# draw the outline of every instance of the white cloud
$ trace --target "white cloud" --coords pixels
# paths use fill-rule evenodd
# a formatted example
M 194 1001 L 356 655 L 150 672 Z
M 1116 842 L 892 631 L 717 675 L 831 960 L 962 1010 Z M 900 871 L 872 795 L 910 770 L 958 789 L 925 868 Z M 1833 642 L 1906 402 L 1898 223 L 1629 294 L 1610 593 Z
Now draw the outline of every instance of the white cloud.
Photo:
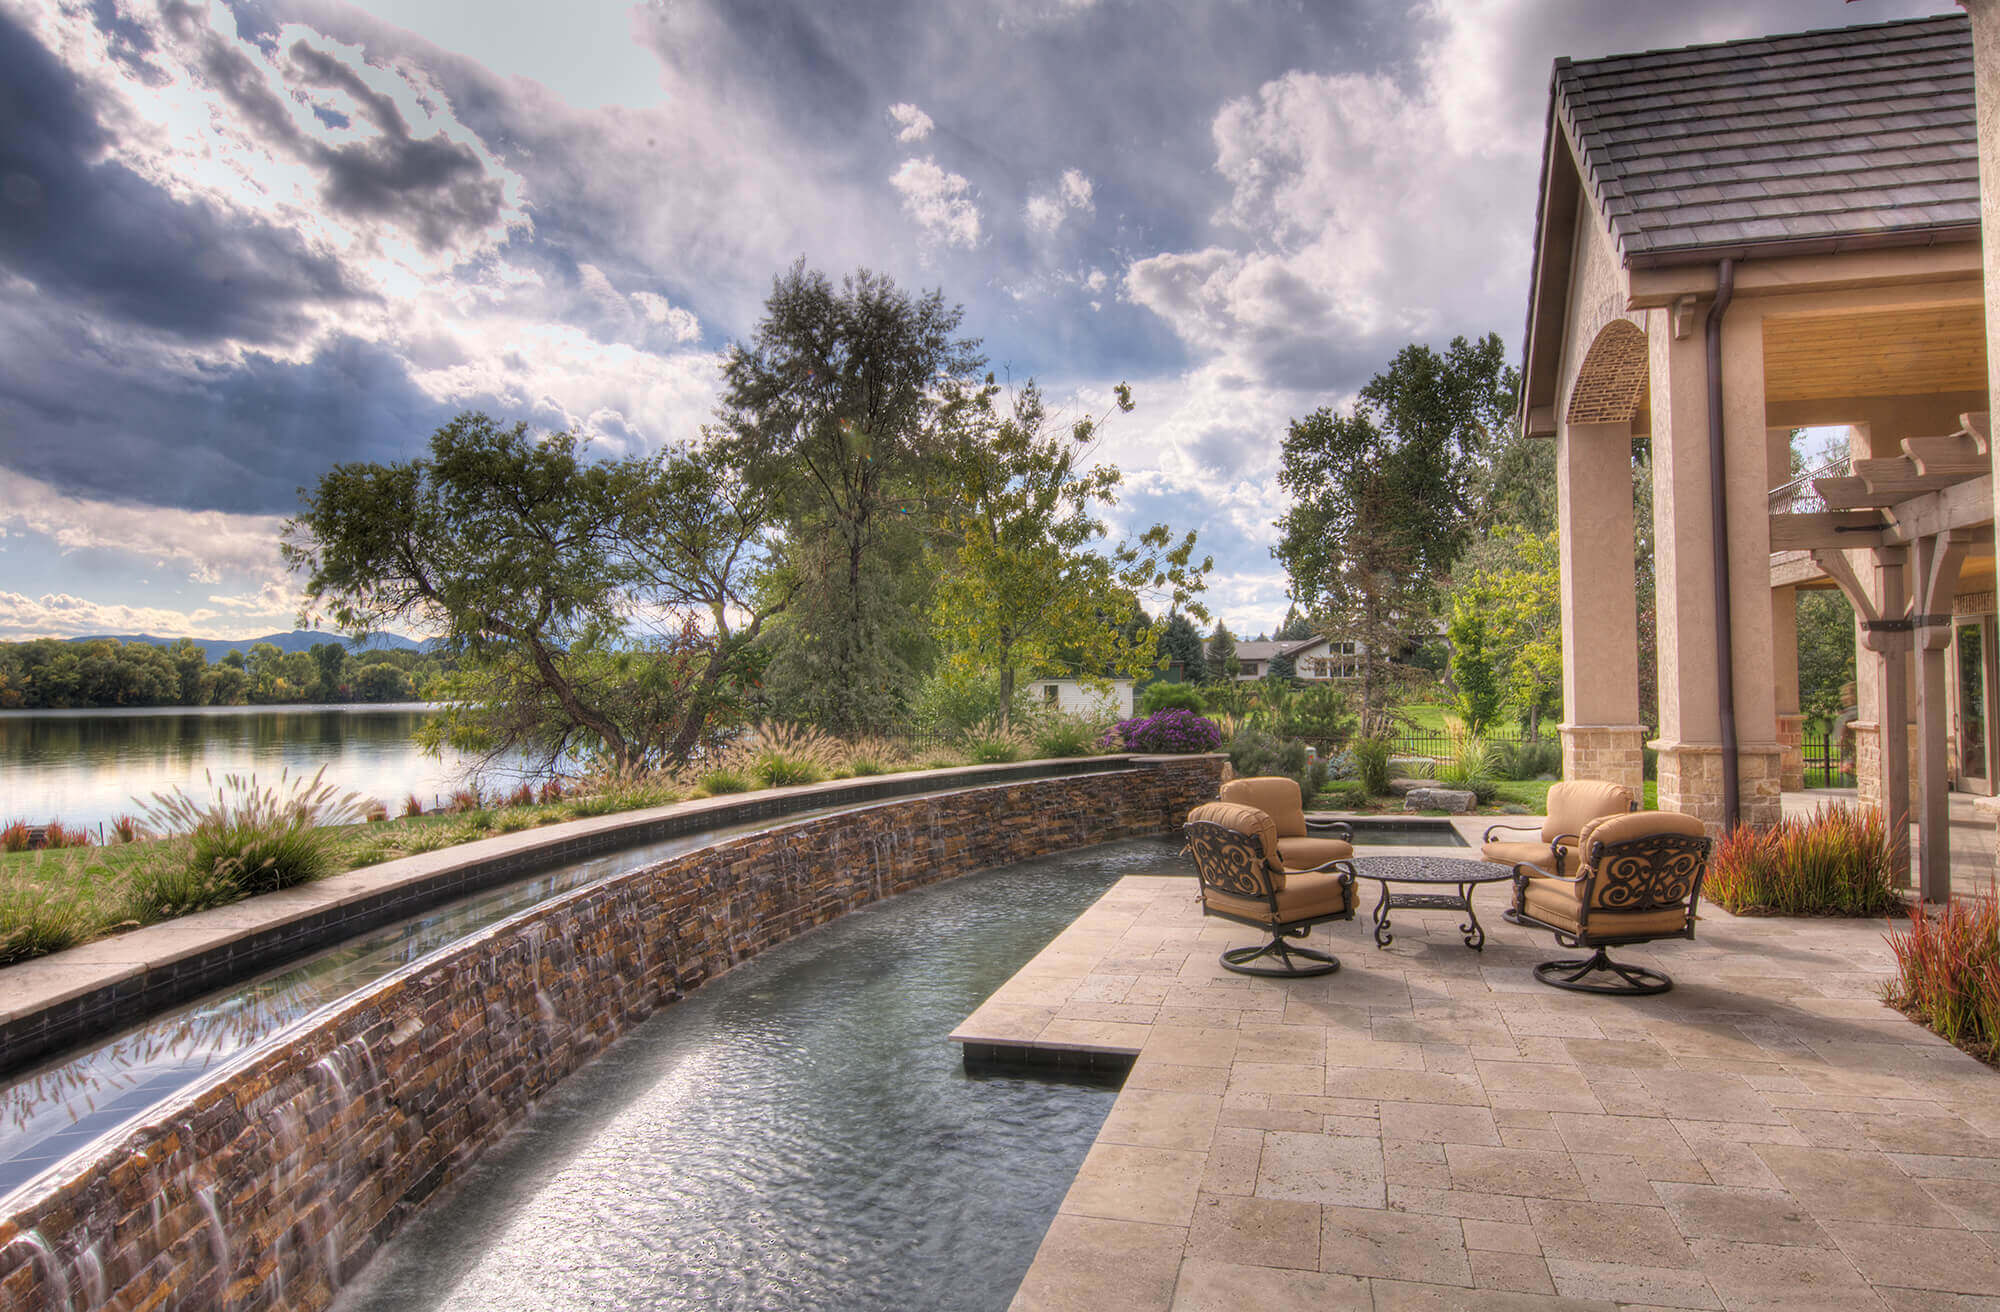
M 672 306 L 666 298 L 653 293 L 641 291 L 633 294 L 632 299 L 638 303 L 648 323 L 665 326 L 676 342 L 689 342 L 699 338 L 701 331 L 699 320 L 688 310 Z
M 977 246 L 981 232 L 981 214 L 972 197 L 971 185 L 963 176 L 943 170 L 931 157 L 907 159 L 889 181 L 901 196 L 905 213 L 917 223 L 931 240 L 968 249 Z
M 165 636 L 195 635 L 195 627 L 214 617 L 215 612 L 207 610 L 185 612 L 162 608 L 99 603 L 65 593 L 45 593 L 35 597 L 0 589 L 0 638 L 16 641 L 38 638 L 59 638 L 105 634 L 150 633 Z M 205 629 L 200 636 L 212 636 Z
M 898 103 L 889 108 L 888 114 L 900 127 L 897 137 L 898 141 L 908 143 L 920 141 L 928 137 L 933 130 L 934 123 L 930 116 L 914 104 Z
M 1059 229 L 1072 212 L 1087 214 L 1094 213 L 1093 182 L 1080 171 L 1072 168 L 1064 171 L 1052 189 L 1030 195 L 1024 207 L 1024 218 L 1030 230 L 1045 236 L 1051 235 Z
M 196 582 L 217 583 L 226 574 L 264 581 L 287 577 L 277 546 L 282 517 L 121 504 L 69 495 L 40 480 L 12 472 L 0 482 L 0 525 L 12 536 L 35 535 L 47 539 L 64 555 L 90 551 L 110 552 L 143 563 L 167 562 Z

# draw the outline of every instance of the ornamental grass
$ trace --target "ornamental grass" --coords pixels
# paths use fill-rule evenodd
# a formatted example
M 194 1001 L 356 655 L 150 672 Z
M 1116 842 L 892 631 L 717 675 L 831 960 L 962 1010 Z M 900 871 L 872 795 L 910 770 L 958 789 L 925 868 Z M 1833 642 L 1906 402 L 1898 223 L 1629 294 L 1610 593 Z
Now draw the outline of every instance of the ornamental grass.
M 1712 901 L 1737 914 L 1773 914 L 1871 917 L 1891 914 L 1902 905 L 1894 884 L 1887 827 L 1874 809 L 1826 805 L 1807 817 L 1787 819 L 1761 833 L 1744 825 L 1717 841 L 1701 891 Z
M 1910 929 L 1887 936 L 1898 965 L 1898 976 L 1886 989 L 1887 1000 L 1950 1041 L 1986 1061 L 2000 1064 L 2000 895 L 1990 892 L 1978 898 L 1954 900 L 1929 912 L 1920 902 L 1910 908 Z

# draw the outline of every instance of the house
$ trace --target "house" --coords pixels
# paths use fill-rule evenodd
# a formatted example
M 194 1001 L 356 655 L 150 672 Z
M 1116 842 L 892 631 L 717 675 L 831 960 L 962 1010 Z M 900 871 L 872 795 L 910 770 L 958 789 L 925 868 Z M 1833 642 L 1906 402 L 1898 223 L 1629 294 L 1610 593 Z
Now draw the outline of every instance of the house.
M 1085 682 L 1072 677 L 1051 677 L 1026 681 L 1027 696 L 1037 705 L 1071 714 L 1091 716 L 1110 716 L 1120 719 L 1132 718 L 1135 706 L 1135 680 L 1128 678 L 1113 678 Z
M 1236 643 L 1238 670 L 1234 677 L 1239 681 L 1266 677 L 1273 659 L 1287 655 L 1293 659 L 1296 677 L 1305 681 L 1323 681 L 1358 678 L 1360 674 L 1358 644 L 1352 641 L 1329 641 L 1321 636 L 1303 639 L 1266 641 L 1240 641 Z
M 1988 423 L 1988 321 L 2000 327 L 1982 274 L 1980 156 L 2000 175 L 2000 140 L 1980 140 L 1975 111 L 1975 45 L 1967 17 L 1954 15 L 1582 61 L 1557 60 L 1552 73 L 1535 231 L 1520 416 L 1525 432 L 1555 440 L 1563 590 L 1564 774 L 1640 785 L 1644 746 L 1658 750 L 1658 805 L 1698 816 L 1714 831 L 1777 821 L 1781 786 L 1797 777 L 1800 720 L 1793 607 L 1798 588 L 1840 587 L 1859 614 L 1858 766 L 1863 799 L 1922 825 L 1924 897 L 1948 896 L 1947 721 L 1958 716 L 1962 777 L 1992 780 L 1990 735 L 1982 721 L 1993 661 L 1994 505 Z M 1638 710 L 1631 453 L 1635 437 L 1650 443 L 1653 475 L 1660 729 L 1649 745 Z M 1854 459 L 1803 489 L 1789 486 L 1790 432 L 1799 426 L 1846 426 Z M 1989 0 L 1972 0 L 1973 21 L 1993 24 L 1978 99 L 2000 94 L 2000 17 Z M 2000 205 L 1988 200 L 1989 249 L 2000 250 Z

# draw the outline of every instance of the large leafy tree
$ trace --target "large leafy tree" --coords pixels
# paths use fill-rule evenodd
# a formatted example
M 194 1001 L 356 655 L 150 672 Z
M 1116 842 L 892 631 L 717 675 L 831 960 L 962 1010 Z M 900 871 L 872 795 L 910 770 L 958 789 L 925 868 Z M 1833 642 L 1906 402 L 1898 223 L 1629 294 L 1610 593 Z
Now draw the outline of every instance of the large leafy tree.
M 711 453 L 679 451 L 616 461 L 591 461 L 581 438 L 564 432 L 536 440 L 521 423 L 505 429 L 483 414 L 467 413 L 436 431 L 426 457 L 395 464 L 343 464 L 324 475 L 284 534 L 285 558 L 306 577 L 308 618 L 319 609 L 355 636 L 393 622 L 437 631 L 459 664 L 441 691 L 454 708 L 436 722 L 436 738 L 470 748 L 538 751 L 549 759 L 574 751 L 595 752 L 620 773 L 682 761 L 739 693 L 745 645 L 783 599 L 753 601 L 750 584 L 766 536 L 763 501 Z
M 1561 600 L 1558 535 L 1554 530 L 1537 533 L 1506 525 L 1472 550 L 1460 572 L 1466 577 L 1454 593 L 1454 616 L 1462 610 L 1476 612 L 1482 619 L 1485 650 L 1504 704 L 1525 723 L 1530 739 L 1538 739 L 1543 719 L 1560 713 L 1562 673 Z M 1454 650 L 1453 669 L 1457 676 L 1459 656 Z
M 962 447 L 942 470 L 943 490 L 935 498 L 944 538 L 933 617 L 939 642 L 959 672 L 997 671 L 1002 718 L 1012 706 L 1018 671 L 1056 670 L 1088 680 L 1113 676 L 1136 677 L 1154 669 L 1156 642 L 1141 609 L 1141 596 L 1159 597 L 1174 609 L 1204 614 L 1196 600 L 1211 560 L 1194 561 L 1195 533 L 1176 538 L 1166 525 L 1154 525 L 1136 538 L 1099 550 L 1109 531 L 1100 510 L 1114 503 L 1122 479 L 1117 467 L 1095 460 L 1100 421 L 1089 415 L 1067 426 L 1052 425 L 1039 391 L 1031 381 L 1004 414 L 994 407 L 994 391 L 986 389 L 962 428 Z M 1132 409 L 1129 390 L 1121 385 L 1115 392 L 1120 413 Z
M 927 599 L 919 595 L 922 515 L 964 409 L 976 402 L 982 358 L 976 341 L 957 336 L 963 310 L 945 305 L 940 291 L 912 297 L 884 276 L 859 271 L 837 287 L 801 262 L 777 279 L 751 341 L 732 347 L 723 368 L 724 388 L 715 438 L 752 487 L 770 496 L 784 528 L 783 570 L 772 576 L 798 591 L 785 623 L 773 635 L 772 684 L 787 691 L 794 710 L 835 733 L 877 727 L 896 716 L 908 683 Z
M 1325 408 L 1292 423 L 1283 443 L 1278 481 L 1295 503 L 1277 523 L 1282 537 L 1274 552 L 1290 573 L 1293 597 L 1329 638 L 1357 641 L 1360 649 L 1360 698 L 1365 730 L 1375 731 L 1398 686 L 1402 653 L 1435 632 L 1441 592 L 1474 529 L 1474 494 L 1484 483 L 1488 457 L 1512 416 L 1519 374 L 1506 364 L 1497 334 L 1473 342 L 1457 337 L 1442 354 L 1420 344 L 1407 347 L 1363 389 L 1353 410 L 1339 415 Z

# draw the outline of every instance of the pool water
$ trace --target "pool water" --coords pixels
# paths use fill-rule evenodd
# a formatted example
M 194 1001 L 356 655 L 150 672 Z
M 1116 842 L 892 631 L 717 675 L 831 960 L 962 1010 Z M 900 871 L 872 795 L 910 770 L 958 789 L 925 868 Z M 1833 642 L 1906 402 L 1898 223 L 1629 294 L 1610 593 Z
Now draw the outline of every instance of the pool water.
M 1363 818 L 1349 821 L 1354 831 L 1354 845 L 1358 849 L 1386 846 L 1437 847 L 1468 847 L 1466 840 L 1448 820 L 1435 819 L 1390 820 Z
M 1116 1094 L 1107 1084 L 967 1071 L 948 1033 L 1123 874 L 1185 873 L 1174 843 L 1138 839 L 980 873 L 870 907 L 763 954 L 646 1021 L 542 1103 L 518 1131 L 411 1221 L 336 1300 L 338 1312 L 416 1309 L 1001 1309 L 1007 1306 Z

